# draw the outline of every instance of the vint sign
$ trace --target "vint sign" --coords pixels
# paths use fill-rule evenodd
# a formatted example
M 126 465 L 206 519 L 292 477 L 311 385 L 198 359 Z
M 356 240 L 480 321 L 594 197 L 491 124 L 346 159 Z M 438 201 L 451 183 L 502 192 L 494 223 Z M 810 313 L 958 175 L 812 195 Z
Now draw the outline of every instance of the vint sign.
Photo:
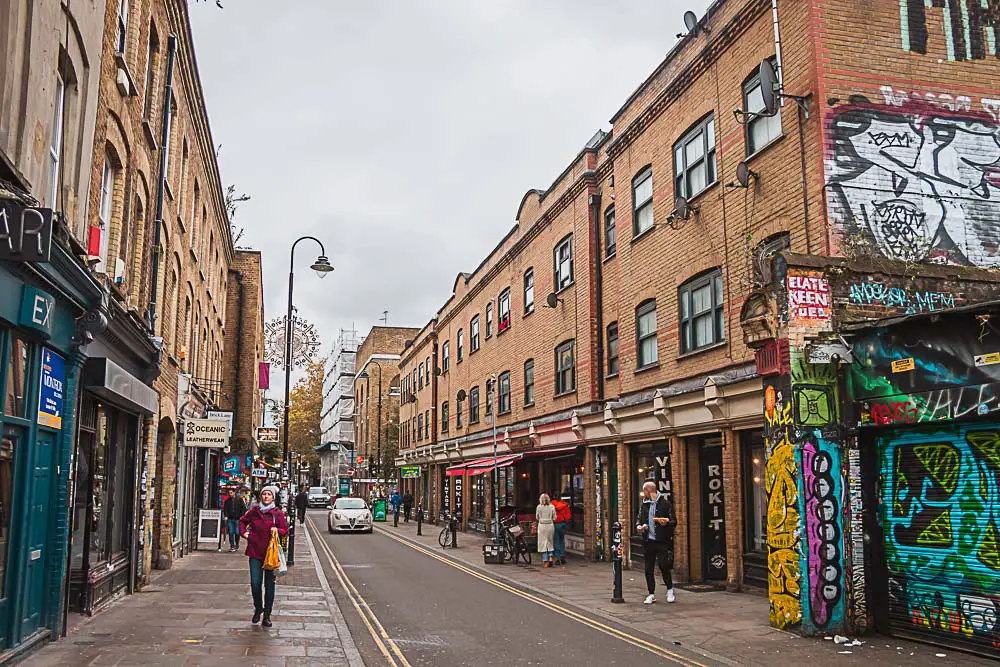
M 229 442 L 227 421 L 207 419 L 187 419 L 183 428 L 185 446 L 196 447 L 222 448 L 228 446 Z

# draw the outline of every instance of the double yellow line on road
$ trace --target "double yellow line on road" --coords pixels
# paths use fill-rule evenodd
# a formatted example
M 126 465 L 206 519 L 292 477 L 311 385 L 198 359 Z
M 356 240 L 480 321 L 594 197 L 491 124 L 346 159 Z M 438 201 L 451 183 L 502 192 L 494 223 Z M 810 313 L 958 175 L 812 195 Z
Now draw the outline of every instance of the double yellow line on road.
M 363 597 L 347 576 L 341 565 L 319 530 L 311 516 L 308 520 L 319 538 L 316 540 L 327 558 L 338 580 L 366 627 L 380 651 L 386 659 L 389 667 L 412 667 L 398 646 L 389 635 Z
M 647 651 L 670 662 L 688 667 L 708 667 L 703 664 L 633 635 L 571 610 L 565 607 L 512 586 L 471 568 L 450 558 L 438 554 L 410 540 L 401 538 L 378 527 L 378 532 L 400 543 L 474 577 L 515 595 L 605 634 Z

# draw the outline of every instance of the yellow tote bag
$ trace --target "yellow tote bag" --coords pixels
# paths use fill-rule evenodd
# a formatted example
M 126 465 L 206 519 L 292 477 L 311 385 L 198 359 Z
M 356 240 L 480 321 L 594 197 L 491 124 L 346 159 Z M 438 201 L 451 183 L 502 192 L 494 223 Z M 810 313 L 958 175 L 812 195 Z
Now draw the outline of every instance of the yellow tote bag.
M 272 534 L 268 546 L 263 565 L 263 569 L 268 570 L 278 570 L 280 566 L 280 558 L 279 554 L 280 546 L 277 537 Z

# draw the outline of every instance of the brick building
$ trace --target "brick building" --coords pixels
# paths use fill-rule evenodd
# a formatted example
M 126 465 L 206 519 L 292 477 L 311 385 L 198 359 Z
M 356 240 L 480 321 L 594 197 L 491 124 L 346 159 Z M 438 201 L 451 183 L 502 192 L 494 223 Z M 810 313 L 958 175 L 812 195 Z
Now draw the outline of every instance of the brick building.
M 363 457 L 362 462 L 356 466 L 359 471 L 356 477 L 372 480 L 394 478 L 393 472 L 400 420 L 400 395 L 399 360 L 406 344 L 417 333 L 418 329 L 403 327 L 374 326 L 357 348 L 353 386 L 355 411 L 354 423 L 355 457 Z M 375 482 L 365 482 L 354 488 L 357 493 L 367 492 Z M 376 474 L 380 463 L 383 475 Z
M 590 557 L 608 557 L 610 524 L 617 519 L 631 532 L 641 482 L 652 478 L 677 505 L 676 574 L 683 580 L 719 581 L 730 589 L 768 588 L 773 624 L 807 633 L 879 628 L 981 650 L 997 640 L 996 611 L 985 592 L 996 589 L 996 501 L 969 520 L 974 548 L 955 538 L 944 511 L 914 509 L 907 491 L 937 478 L 941 497 L 959 503 L 954 475 L 967 475 L 972 489 L 995 484 L 999 468 L 973 483 L 974 462 L 993 455 L 988 422 L 993 403 L 988 304 L 997 298 L 996 168 L 999 161 L 995 11 L 958 2 L 855 3 L 844 0 L 718 0 L 613 116 L 611 131 L 596 134 L 549 187 L 524 194 L 512 229 L 474 271 L 457 275 L 450 297 L 401 358 L 404 397 L 399 462 L 422 466 L 417 491 L 434 514 L 457 511 L 466 529 L 487 530 L 492 512 L 493 413 L 498 433 L 500 499 L 528 519 L 542 491 L 569 497 L 574 513 L 567 546 Z M 932 354 L 905 355 L 916 326 L 896 319 L 964 311 L 985 338 L 951 344 L 951 375 L 933 372 Z M 938 623 L 912 562 L 925 556 L 942 567 L 955 553 L 977 561 L 962 571 L 964 587 L 941 580 L 946 599 L 932 603 L 957 619 L 965 610 L 994 620 Z M 925 374 L 882 386 L 871 369 L 906 373 L 915 355 Z M 948 434 L 894 430 L 929 419 L 959 420 Z M 864 547 L 862 521 L 878 526 L 878 545 Z M 947 389 L 954 410 L 934 410 L 935 392 Z M 878 332 L 893 324 L 903 327 L 889 348 Z M 848 356 L 868 361 L 867 371 L 837 367 Z M 891 491 L 895 473 L 905 473 L 908 487 Z M 953 442 L 930 453 L 935 434 Z M 924 536 L 899 537 L 918 522 Z M 899 516 L 878 514 L 897 502 Z M 986 424 L 963 424 L 973 414 Z
M 256 428 L 262 425 L 263 411 L 263 392 L 260 386 L 260 364 L 263 360 L 264 304 L 260 250 L 236 250 L 229 272 L 225 330 L 233 333 L 224 348 L 224 365 L 221 407 L 233 411 L 233 429 L 230 441 L 233 455 L 255 455 L 257 451 Z M 249 472 L 241 469 L 242 477 L 248 478 Z

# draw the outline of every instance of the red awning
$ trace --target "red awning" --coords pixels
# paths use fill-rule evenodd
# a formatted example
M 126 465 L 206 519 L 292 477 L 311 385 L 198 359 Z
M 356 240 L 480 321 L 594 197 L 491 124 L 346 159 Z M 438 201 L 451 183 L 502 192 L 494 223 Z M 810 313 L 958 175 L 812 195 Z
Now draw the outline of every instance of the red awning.
M 494 467 L 494 459 L 491 457 L 474 462 L 468 465 L 467 472 L 468 476 L 477 476 L 492 471 L 495 467 L 496 469 L 508 467 L 521 458 L 521 454 L 510 454 L 496 457 L 496 464 Z
M 577 445 L 565 447 L 543 450 L 525 452 L 523 455 L 524 458 L 534 458 L 564 455 L 572 453 L 578 449 Z

